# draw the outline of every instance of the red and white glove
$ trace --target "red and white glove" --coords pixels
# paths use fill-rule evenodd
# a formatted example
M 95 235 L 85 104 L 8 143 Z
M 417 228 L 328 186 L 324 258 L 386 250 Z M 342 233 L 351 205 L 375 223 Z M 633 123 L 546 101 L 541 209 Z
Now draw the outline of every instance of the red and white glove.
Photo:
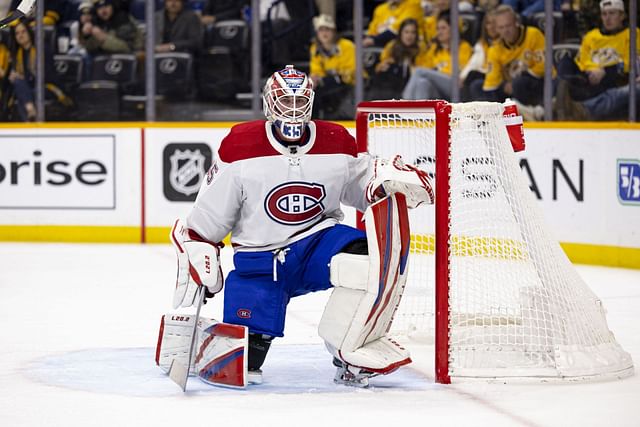
M 172 227 L 170 238 L 176 251 L 178 267 L 173 303 L 173 308 L 190 307 L 195 303 L 197 291 L 200 286 L 205 286 L 208 298 L 213 296 L 223 288 L 223 277 L 220 265 L 219 256 L 221 244 L 216 244 L 205 240 L 192 230 L 188 230 L 179 218 Z
M 413 165 L 404 163 L 400 155 L 396 155 L 391 161 L 379 158 L 375 159 L 373 176 L 368 185 L 366 191 L 367 202 L 372 203 L 394 193 L 401 193 L 405 195 L 408 208 L 414 208 L 423 203 L 433 204 L 435 200 L 434 190 L 430 179 L 427 173 Z

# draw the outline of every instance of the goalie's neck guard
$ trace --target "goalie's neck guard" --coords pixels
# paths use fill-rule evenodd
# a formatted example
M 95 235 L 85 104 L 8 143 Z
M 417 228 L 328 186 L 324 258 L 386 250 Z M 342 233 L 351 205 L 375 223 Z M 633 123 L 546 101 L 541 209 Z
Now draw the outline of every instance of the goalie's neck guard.
M 299 157 L 310 151 L 314 144 L 316 139 L 316 126 L 314 122 L 310 122 L 305 125 L 305 129 L 303 133 L 303 137 L 298 141 L 288 141 L 284 140 L 279 136 L 279 132 L 274 123 L 267 121 L 265 124 L 265 129 L 268 141 L 273 148 L 281 154 L 290 157 Z

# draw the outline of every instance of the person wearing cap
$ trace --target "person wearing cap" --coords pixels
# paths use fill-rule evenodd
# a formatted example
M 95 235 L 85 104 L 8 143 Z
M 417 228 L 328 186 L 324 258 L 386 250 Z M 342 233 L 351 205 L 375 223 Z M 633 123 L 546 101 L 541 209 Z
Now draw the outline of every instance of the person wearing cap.
M 93 7 L 93 2 L 89 0 L 82 0 L 78 5 L 78 11 L 80 15 L 87 14 L 91 15 Z
M 584 36 L 576 62 L 580 70 L 587 73 L 590 85 L 598 85 L 606 76 L 608 67 L 614 67 L 616 71 L 623 73 L 629 73 L 629 51 L 630 29 L 623 24 L 626 17 L 623 0 L 604 0 L 600 2 L 602 27 L 593 29 Z M 640 33 L 636 33 L 638 38 L 637 47 L 640 48 Z
M 628 92 L 628 77 L 630 62 L 629 52 L 630 38 L 630 29 L 625 26 L 625 8 L 622 0 L 601 0 L 600 7 L 602 26 L 589 31 L 584 37 L 575 60 L 565 57 L 558 65 L 560 79 L 556 101 L 559 119 L 572 120 L 586 118 L 596 118 L 600 119 L 625 113 L 628 104 L 621 100 L 609 105 L 601 100 L 619 96 L 614 94 Z M 640 56 L 640 32 L 636 32 L 636 47 Z M 611 89 L 615 89 L 606 95 L 598 97 Z M 583 106 L 572 101 L 584 102 Z
M 129 53 L 142 49 L 143 40 L 135 21 L 128 13 L 116 9 L 112 0 L 97 0 L 94 4 L 95 21 L 89 22 L 83 24 L 80 32 L 80 42 L 87 50 L 92 55 L 98 54 Z
M 155 51 L 160 53 L 176 51 L 196 54 L 200 49 L 202 45 L 203 35 L 203 29 L 198 16 L 195 12 L 189 9 L 185 8 L 185 0 L 164 0 L 164 9 L 156 12 L 156 40 Z
M 629 69 L 629 52 L 630 30 L 623 24 L 626 17 L 622 0 L 602 0 L 600 4 L 602 26 L 591 30 L 584 37 L 581 43 L 579 52 L 574 61 L 566 56 L 559 65 L 560 76 L 568 81 L 573 86 L 571 92 L 575 95 L 582 95 L 578 100 L 583 100 L 602 92 L 608 88 L 622 85 L 627 82 L 626 75 Z M 640 42 L 640 32 L 637 36 Z
M 70 39 L 69 44 L 70 48 L 68 54 L 85 56 L 87 52 L 80 44 L 80 40 L 79 40 L 81 28 L 87 23 L 91 23 L 94 19 L 93 12 L 93 2 L 84 0 L 78 6 L 77 13 L 77 20 L 69 26 Z
M 352 117 L 353 111 L 352 91 L 355 79 L 355 57 L 356 53 L 354 43 L 347 39 L 338 37 L 335 23 L 331 15 L 321 14 L 313 19 L 314 28 L 316 32 L 316 37 L 310 48 L 310 77 L 314 84 L 316 104 L 314 108 L 323 119 L 344 119 Z

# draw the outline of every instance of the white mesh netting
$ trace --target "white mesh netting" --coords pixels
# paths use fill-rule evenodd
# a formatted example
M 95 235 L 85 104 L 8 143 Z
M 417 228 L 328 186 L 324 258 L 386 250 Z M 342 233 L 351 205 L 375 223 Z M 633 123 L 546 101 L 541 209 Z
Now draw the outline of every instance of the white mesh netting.
M 514 154 L 503 121 L 501 104 L 485 103 L 453 104 L 451 118 L 449 219 L 450 239 L 449 328 L 449 374 L 453 377 L 589 378 L 613 375 L 619 377 L 631 374 L 633 365 L 630 357 L 618 344 L 608 328 L 602 304 L 581 279 L 559 245 L 548 236 L 542 217 Z M 432 205 L 411 211 L 412 249 L 407 287 L 392 328 L 392 333 L 423 337 L 433 336 L 434 325 L 435 247 L 435 210 Z M 370 113 L 367 128 L 368 149 L 373 154 L 388 158 L 399 153 L 407 161 L 418 165 L 435 176 L 435 114 L 426 110 L 421 112 L 403 112 L 399 102 L 398 109 L 383 113 Z

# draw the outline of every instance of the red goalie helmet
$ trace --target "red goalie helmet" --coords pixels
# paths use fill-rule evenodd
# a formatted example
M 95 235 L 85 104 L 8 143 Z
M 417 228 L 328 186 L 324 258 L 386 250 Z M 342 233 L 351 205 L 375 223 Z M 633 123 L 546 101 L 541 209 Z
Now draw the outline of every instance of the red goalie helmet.
M 302 137 L 305 126 L 311 119 L 314 94 L 312 82 L 305 73 L 295 69 L 292 65 L 287 65 L 284 69 L 276 72 L 268 78 L 263 90 L 263 107 L 266 118 L 277 126 L 282 137 L 289 141 L 297 141 Z

